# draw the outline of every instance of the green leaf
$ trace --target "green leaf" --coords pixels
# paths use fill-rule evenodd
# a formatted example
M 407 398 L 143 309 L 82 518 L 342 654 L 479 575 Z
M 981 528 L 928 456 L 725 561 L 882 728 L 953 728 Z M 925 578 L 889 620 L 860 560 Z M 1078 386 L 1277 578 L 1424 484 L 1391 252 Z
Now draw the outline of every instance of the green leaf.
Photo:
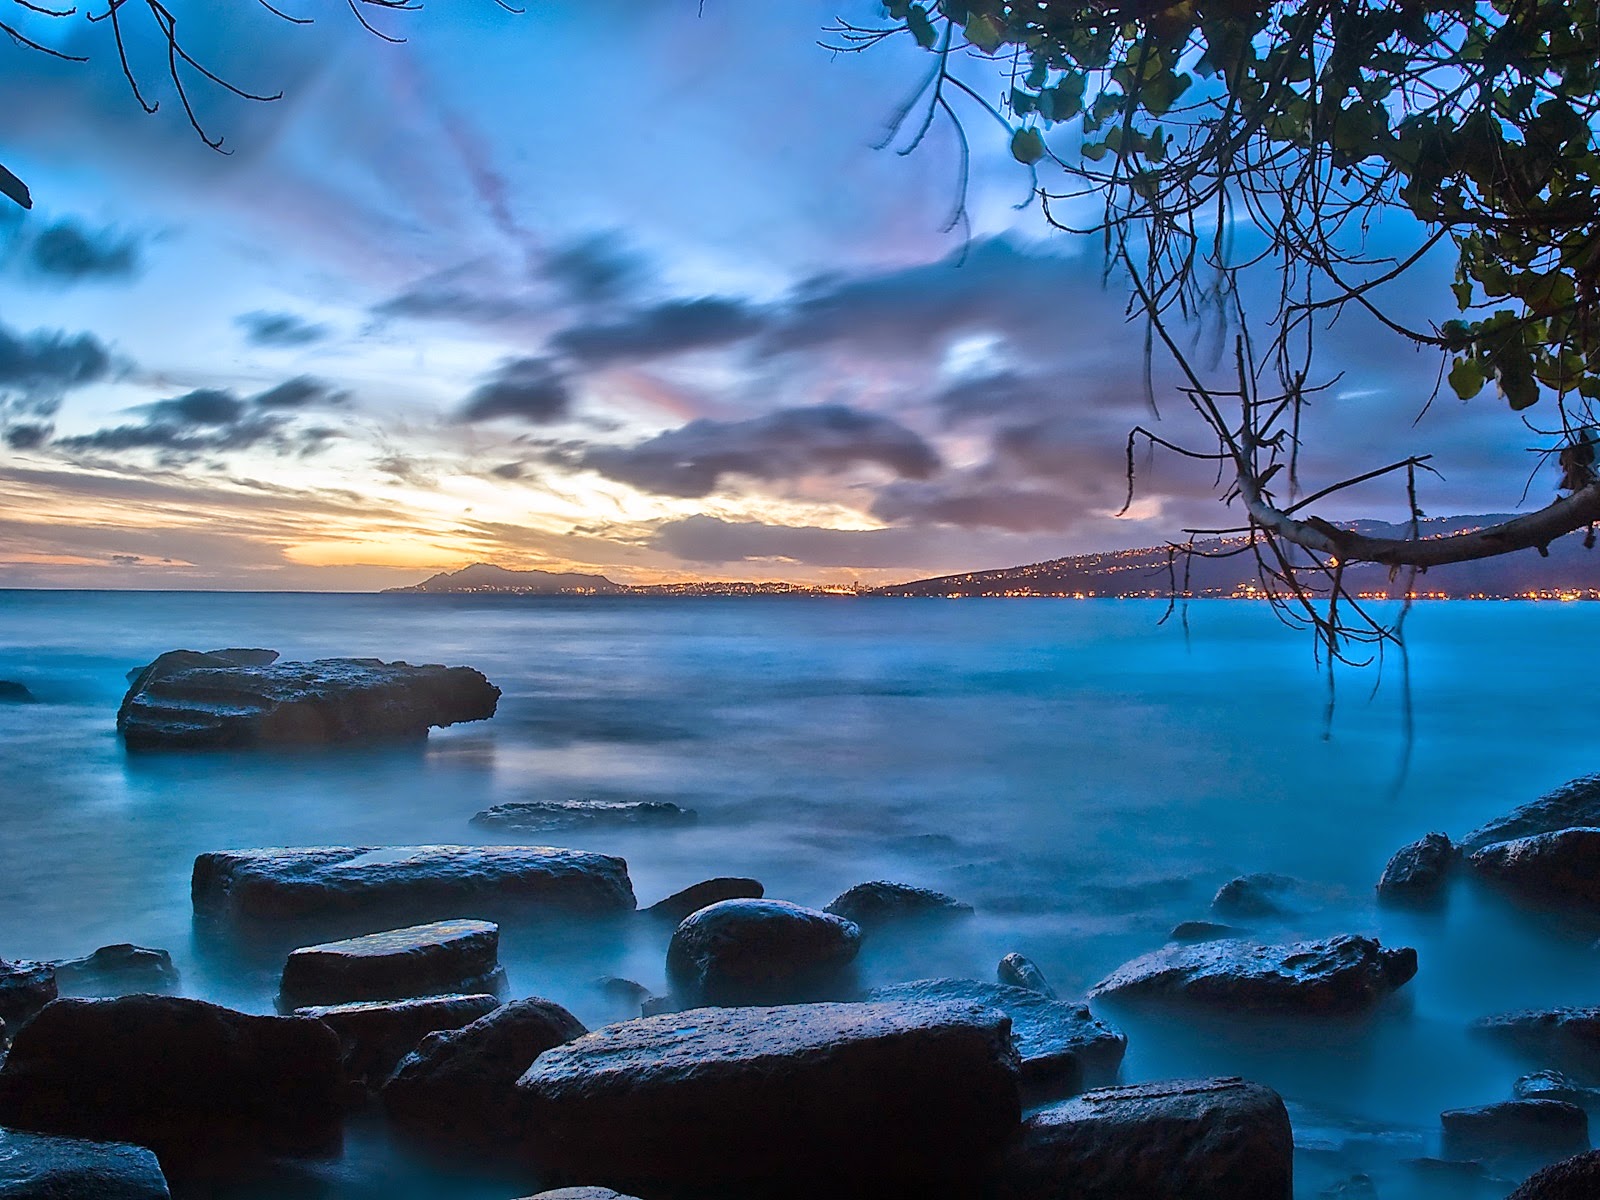
M 1018 129 L 1013 135 L 1010 148 L 1014 158 L 1023 164 L 1032 165 L 1045 157 L 1046 149 L 1043 139 L 1036 129 Z
M 993 53 L 1004 42 L 1005 27 L 992 16 L 986 14 L 971 18 L 967 23 L 965 32 L 969 42 L 986 53 Z
M 1470 400 L 1480 392 L 1485 381 L 1481 365 L 1477 360 L 1465 357 L 1457 359 L 1447 379 L 1460 400 Z
M 1450 285 L 1457 302 L 1459 310 L 1464 311 L 1470 306 L 1473 296 L 1473 287 L 1470 281 L 1463 279 L 1459 279 Z
M 1501 372 L 1498 383 L 1512 411 L 1522 411 L 1535 405 L 1540 397 L 1539 385 L 1531 373 L 1521 373 Z
M 914 4 L 909 9 L 906 19 L 907 26 L 920 46 L 926 49 L 932 48 L 937 40 L 936 31 L 924 7 L 920 4 Z

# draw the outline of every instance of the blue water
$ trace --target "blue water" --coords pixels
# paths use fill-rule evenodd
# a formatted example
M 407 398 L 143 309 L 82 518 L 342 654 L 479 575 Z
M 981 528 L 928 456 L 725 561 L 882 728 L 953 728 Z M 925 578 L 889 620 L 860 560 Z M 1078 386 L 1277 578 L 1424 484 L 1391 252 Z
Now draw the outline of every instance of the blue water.
M 1471 1018 L 1510 1007 L 1597 1001 L 1596 929 L 1513 911 L 1495 897 L 1460 890 L 1445 913 L 1423 918 L 1376 910 L 1370 889 L 1391 850 L 1433 828 L 1457 834 L 1599 764 L 1587 665 L 1600 635 L 1600 604 L 1445 603 L 1420 606 L 1410 619 L 1415 738 L 1405 781 L 1398 666 L 1342 676 L 1330 739 L 1323 738 L 1324 685 L 1305 635 L 1282 628 L 1262 604 L 1197 603 L 1188 640 L 1151 602 L 816 599 L 678 600 L 0 592 L 0 677 L 24 681 L 45 703 L 0 706 L 0 957 L 52 959 L 122 940 L 171 949 L 189 994 L 269 1012 L 282 959 L 225 951 L 194 939 L 187 884 L 197 852 L 250 845 L 490 842 L 467 819 L 494 802 L 574 798 L 666 798 L 699 810 L 695 826 L 584 835 L 581 848 L 625 855 L 642 904 L 711 874 L 753 874 L 773 896 L 819 906 L 855 882 L 884 877 L 943 889 L 977 906 L 977 918 L 941 935 L 870 939 L 861 964 L 868 984 L 944 973 L 989 978 L 1004 952 L 1027 953 L 1064 994 L 1083 990 L 1124 961 L 1160 945 L 1176 921 L 1205 917 L 1212 891 L 1238 871 L 1280 870 L 1329 888 L 1328 906 L 1267 936 L 1365 932 L 1419 948 L 1421 973 L 1392 1003 L 1363 1022 L 1288 1026 L 1105 1013 L 1130 1033 L 1125 1079 L 1243 1073 L 1283 1092 L 1297 1122 L 1299 1194 L 1308 1197 L 1359 1170 L 1372 1173 L 1385 1200 L 1436 1195 L 1505 1195 L 1509 1184 L 1435 1184 L 1405 1161 L 1436 1153 L 1439 1111 L 1508 1097 L 1520 1065 L 1464 1032 Z M 476 665 L 505 691 L 495 720 L 436 732 L 424 748 L 126 757 L 113 729 L 126 671 L 171 647 L 272 646 L 289 658 L 349 655 Z M 592 1026 L 619 1018 L 592 981 L 609 972 L 664 990 L 664 931 L 504 933 L 511 992 L 555 998 Z M 226 1194 L 287 1200 L 422 1196 L 504 1200 L 527 1185 L 420 1162 L 389 1144 L 375 1120 L 356 1120 L 341 1161 L 292 1166 Z

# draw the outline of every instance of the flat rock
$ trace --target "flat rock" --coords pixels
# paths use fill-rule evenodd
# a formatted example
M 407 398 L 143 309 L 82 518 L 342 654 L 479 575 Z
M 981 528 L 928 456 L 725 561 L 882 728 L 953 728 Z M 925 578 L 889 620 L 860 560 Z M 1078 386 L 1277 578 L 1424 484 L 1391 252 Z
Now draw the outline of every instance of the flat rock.
M 323 744 L 426 737 L 429 728 L 493 717 L 500 693 L 481 673 L 469 668 L 350 658 L 297 662 L 239 663 L 236 652 L 210 653 L 170 651 L 144 667 L 133 680 L 118 711 L 117 728 L 129 749 L 191 749 Z
M 1510 1196 L 1507 1200 L 1591 1200 L 1600 1195 L 1600 1151 L 1590 1151 L 1566 1159 L 1544 1168 L 1528 1178 Z
M 829 903 L 823 911 L 852 922 L 865 929 L 908 921 L 949 920 L 973 915 L 972 906 L 936 890 L 890 881 L 872 881 L 853 886 Z
M 34 703 L 38 700 L 25 685 L 19 682 L 7 680 L 0 680 L 0 703 Z
M 341 1041 L 346 1078 L 374 1089 L 381 1087 L 404 1057 L 414 1051 L 427 1034 L 463 1028 L 500 1007 L 500 1000 L 493 994 L 449 994 L 386 1002 L 362 1002 L 298 1008 L 294 1014 L 319 1020 L 333 1029 Z
M 381 1091 L 384 1106 L 392 1121 L 438 1148 L 462 1152 L 503 1151 L 522 1134 L 525 1124 L 522 1099 L 515 1082 L 543 1053 L 554 1047 L 582 1036 L 588 1031 L 570 1012 L 551 1001 L 531 997 L 506 1004 L 458 1030 L 429 1034 L 399 1065 Z
M 1209 1200 L 1291 1200 L 1293 1142 L 1289 1116 L 1279 1095 L 1267 1088 L 1233 1078 L 1143 1084 L 1092 1091 L 1039 1112 L 1025 1122 L 1009 1144 L 998 1169 L 995 1195 L 1006 1200 Z
M 1575 1074 L 1588 1081 L 1600 1080 L 1600 1007 L 1588 1006 L 1514 1011 L 1482 1018 L 1473 1023 L 1474 1030 L 1504 1043 L 1543 1066 Z
M 58 987 L 54 965 L 47 963 L 0 960 L 0 1022 L 14 1032 L 17 1027 L 57 997 Z
M 149 1149 L 129 1144 L 38 1134 L 0 1128 L 0 1200 L 170 1200 L 170 1193 L 156 1156 Z
M 997 966 L 997 978 L 1001 984 L 1023 988 L 1040 994 L 1050 999 L 1057 999 L 1057 994 L 1036 964 L 1020 953 L 1012 952 L 1004 956 Z
M 1201 942 L 1237 938 L 1245 935 L 1246 931 L 1238 927 L 1216 922 L 1200 920 L 1180 922 L 1168 935 L 1168 940 L 1178 942 Z
M 517 1084 L 529 1103 L 527 1129 L 537 1165 L 625 1186 L 650 1184 L 660 1192 L 731 1187 L 760 1189 L 746 1194 L 866 1195 L 917 1194 L 917 1188 L 951 1189 L 970 1179 L 1019 1120 L 1018 1065 L 1004 1014 L 969 1004 L 866 1003 L 696 1010 L 611 1025 L 540 1056 Z
M 1551 1099 L 1519 1099 L 1441 1113 L 1444 1156 L 1459 1159 L 1550 1162 L 1589 1150 L 1588 1119 L 1583 1109 L 1573 1104 Z
M 635 903 L 625 860 L 618 857 L 549 847 L 433 845 L 379 848 L 363 847 L 266 848 L 205 853 L 195 859 L 191 890 L 196 913 L 258 919 L 288 919 L 380 909 L 424 919 L 445 919 L 463 911 L 486 917 L 542 910 L 595 913 L 632 911 Z
M 1600 905 L 1600 827 L 1577 827 L 1490 844 L 1469 855 L 1467 865 L 1480 877 L 1524 899 L 1539 902 L 1580 905 L 1590 909 Z
M 166 950 L 121 943 L 100 947 L 88 955 L 75 959 L 59 960 L 53 963 L 58 987 L 62 994 L 85 996 L 119 995 L 134 992 L 169 992 L 178 986 L 179 974 Z
M 525 833 L 530 832 L 583 831 L 594 829 L 679 826 L 694 823 L 698 816 L 696 810 L 683 808 L 674 803 L 661 801 L 644 801 L 638 802 L 573 800 L 569 801 L 514 802 L 496 805 L 475 814 L 470 823 L 483 828 Z
M 696 883 L 649 906 L 643 910 L 649 916 L 677 924 L 698 910 L 725 900 L 764 898 L 764 888 L 760 881 L 744 877 L 717 877 Z
M 1577 1105 L 1591 1112 L 1600 1107 L 1600 1091 L 1581 1085 L 1560 1071 L 1545 1069 L 1519 1077 L 1513 1085 L 1513 1096 L 1517 1099 L 1533 1099 L 1556 1100 Z
M 1062 1002 L 1027 989 L 966 979 L 930 979 L 886 986 L 867 992 L 866 1001 L 925 1002 L 958 1002 L 1001 1010 L 1011 1019 L 1012 1042 L 1020 1057 L 1021 1078 L 1031 1097 L 1066 1095 L 1115 1082 L 1126 1048 L 1126 1034 L 1094 1018 L 1086 1005 Z
M 1568 828 L 1600 826 L 1600 773 L 1573 780 L 1539 798 L 1483 825 L 1461 838 L 1458 844 L 1463 852 L 1470 854 L 1488 845 Z
M 1443 899 L 1445 882 L 1457 858 L 1456 849 L 1444 833 L 1432 832 L 1397 851 L 1388 862 L 1375 889 L 1380 902 L 1397 905 L 1424 906 L 1435 904 Z
M 1374 938 L 1344 934 L 1333 938 L 1276 945 L 1263 945 L 1237 939 L 1165 947 L 1124 965 L 1090 990 L 1089 997 L 1183 1000 L 1254 1012 L 1339 1013 L 1364 1009 L 1408 982 L 1416 971 L 1416 952 L 1411 948 L 1383 949 Z
M 329 1027 L 308 1018 L 249 1015 L 197 1000 L 166 996 L 139 995 L 108 999 L 58 999 L 18 1030 L 0 1076 L 0 1124 L 32 1131 L 139 1144 L 155 1151 L 169 1175 L 215 1159 L 325 1153 L 338 1145 L 342 1085 L 339 1040 Z
M 770 1004 L 836 998 L 851 991 L 849 969 L 859 950 L 860 930 L 854 923 L 836 916 L 780 900 L 726 900 L 696 911 L 677 926 L 669 943 L 666 960 L 667 976 L 675 999 L 686 1007 L 701 1005 L 737 1005 Z
M 1223 884 L 1212 899 L 1212 911 L 1220 916 L 1232 918 L 1262 918 L 1297 914 L 1319 907 L 1324 897 L 1309 885 L 1293 877 L 1274 873 L 1258 872 L 1236 877 Z
M 386 931 L 294 950 L 287 958 L 279 992 L 286 1007 L 337 1004 L 365 1000 L 388 1000 L 452 993 L 498 993 L 506 981 L 498 961 L 499 927 L 491 922 L 456 919 Z

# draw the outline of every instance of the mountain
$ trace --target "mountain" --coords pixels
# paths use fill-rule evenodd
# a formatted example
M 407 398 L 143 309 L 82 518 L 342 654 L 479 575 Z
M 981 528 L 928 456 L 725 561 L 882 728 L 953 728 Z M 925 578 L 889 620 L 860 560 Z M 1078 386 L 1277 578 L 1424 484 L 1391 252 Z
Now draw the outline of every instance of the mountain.
M 476 563 L 457 571 L 439 573 L 417 585 L 385 589 L 392 593 L 465 593 L 488 592 L 516 594 L 563 594 L 570 595 L 615 594 L 630 590 L 600 575 L 549 572 L 540 570 L 514 570 L 485 563 Z

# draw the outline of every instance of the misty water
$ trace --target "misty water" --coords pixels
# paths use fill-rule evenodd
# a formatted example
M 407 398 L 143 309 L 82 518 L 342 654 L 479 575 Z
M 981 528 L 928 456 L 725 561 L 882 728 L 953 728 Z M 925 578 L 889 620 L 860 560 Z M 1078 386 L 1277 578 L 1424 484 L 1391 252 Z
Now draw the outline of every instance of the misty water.
M 679 600 L 0 592 L 0 678 L 24 681 L 43 703 L 0 708 L 0 958 L 61 958 L 124 940 L 171 950 L 187 994 L 271 1012 L 282 954 L 217 946 L 192 927 L 188 875 L 197 852 L 245 846 L 509 841 L 467 823 L 489 804 L 532 799 L 666 799 L 699 810 L 695 825 L 583 834 L 579 848 L 625 855 L 641 905 L 711 874 L 752 874 L 776 897 L 820 907 L 851 884 L 880 877 L 939 888 L 975 905 L 977 917 L 946 930 L 869 937 L 860 964 L 867 984 L 946 974 L 992 979 L 997 959 L 1015 949 L 1034 959 L 1063 994 L 1081 992 L 1124 961 L 1161 945 L 1175 922 L 1206 917 L 1215 887 L 1239 871 L 1282 871 L 1328 888 L 1327 907 L 1286 924 L 1257 924 L 1267 937 L 1362 932 L 1419 949 L 1420 974 L 1380 1010 L 1361 1020 L 1292 1022 L 1150 1015 L 1099 1005 L 1130 1037 L 1124 1080 L 1239 1073 L 1283 1093 L 1297 1127 L 1297 1195 L 1309 1197 L 1358 1171 L 1372 1174 L 1383 1199 L 1504 1194 L 1507 1189 L 1405 1164 L 1437 1153 L 1440 1110 L 1504 1099 L 1526 1066 L 1467 1033 L 1473 1017 L 1514 1007 L 1597 1001 L 1596 927 L 1516 910 L 1498 897 L 1459 887 L 1441 914 L 1411 915 L 1376 909 L 1371 888 L 1391 851 L 1430 830 L 1464 831 L 1600 764 L 1589 691 L 1600 604 L 1434 603 L 1410 618 L 1415 738 L 1407 780 L 1395 791 L 1403 750 L 1398 666 L 1341 676 L 1331 738 L 1323 740 L 1326 692 L 1306 635 L 1285 629 L 1259 603 L 1196 603 L 1188 640 L 1155 602 L 832 599 Z M 113 728 L 127 670 L 172 647 L 271 646 L 290 658 L 354 655 L 478 666 L 505 692 L 494 720 L 435 732 L 426 745 L 291 753 L 125 754 Z M 502 952 L 512 994 L 554 998 L 592 1027 L 622 1017 L 593 982 L 614 973 L 663 991 L 666 931 L 641 920 L 584 927 L 575 919 L 556 928 L 504 927 Z M 423 1197 L 506 1200 L 538 1181 L 431 1164 L 392 1144 L 371 1114 L 351 1120 L 341 1160 L 285 1165 L 208 1196 L 316 1199 Z

